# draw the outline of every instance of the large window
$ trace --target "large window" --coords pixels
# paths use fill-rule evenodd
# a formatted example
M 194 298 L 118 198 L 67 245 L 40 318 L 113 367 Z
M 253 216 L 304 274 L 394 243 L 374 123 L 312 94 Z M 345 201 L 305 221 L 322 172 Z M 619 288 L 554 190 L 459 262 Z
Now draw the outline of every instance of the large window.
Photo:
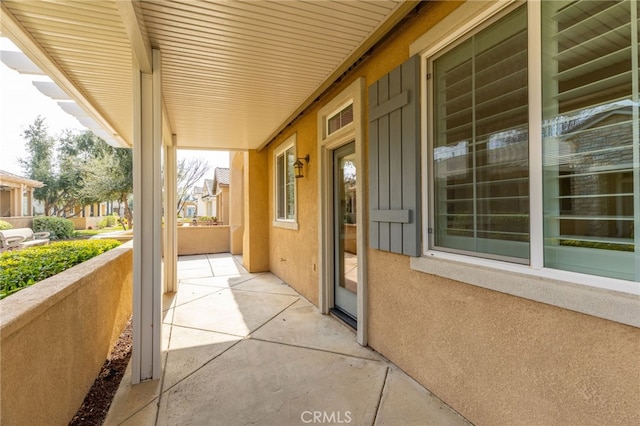
M 433 149 L 435 246 L 443 249 L 475 252 L 479 255 L 486 255 L 527 260 L 529 255 L 528 109 L 527 72 L 527 48 L 526 9 L 522 6 L 518 11 L 488 28 L 473 35 L 433 60 L 434 134 Z
M 295 149 L 295 136 L 286 141 L 275 153 L 275 183 L 276 189 L 275 193 L 276 217 L 276 221 L 286 221 L 293 222 L 296 218 L 296 200 L 295 177 L 294 164 L 296 160 Z
M 640 171 L 640 120 L 639 113 L 640 89 L 639 6 L 636 0 L 610 1 L 546 1 L 522 6 L 476 29 L 428 58 L 427 92 L 430 103 L 428 121 L 431 191 L 431 211 L 429 222 L 430 249 L 529 264 L 532 258 L 543 259 L 540 267 L 544 267 L 634 281 L 640 280 L 639 244 L 634 230 L 640 223 Z M 540 8 L 540 21 L 533 27 L 528 27 L 527 7 Z M 541 74 L 528 72 L 527 57 L 539 60 Z M 536 153 L 535 161 L 530 161 L 529 152 Z M 539 230 L 533 223 L 543 223 L 543 230 Z
M 543 28 L 542 56 L 546 83 L 543 87 L 543 130 L 545 231 L 544 248 L 545 265 L 556 268 L 626 279 L 634 279 L 635 225 L 638 213 L 633 214 L 638 192 L 634 184 L 634 158 L 637 173 L 638 126 L 638 26 L 637 5 L 629 1 L 582 1 L 570 3 L 542 2 L 543 22 L 549 22 Z

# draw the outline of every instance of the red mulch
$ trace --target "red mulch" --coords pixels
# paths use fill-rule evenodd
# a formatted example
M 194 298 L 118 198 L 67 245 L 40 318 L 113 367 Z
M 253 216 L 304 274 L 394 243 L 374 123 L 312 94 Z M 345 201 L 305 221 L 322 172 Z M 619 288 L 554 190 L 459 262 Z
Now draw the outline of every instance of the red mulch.
M 132 337 L 132 325 L 130 319 L 113 348 L 94 383 L 86 396 L 82 405 L 69 424 L 74 426 L 87 425 L 102 425 L 105 419 L 114 396 L 118 388 L 127 366 L 131 355 Z

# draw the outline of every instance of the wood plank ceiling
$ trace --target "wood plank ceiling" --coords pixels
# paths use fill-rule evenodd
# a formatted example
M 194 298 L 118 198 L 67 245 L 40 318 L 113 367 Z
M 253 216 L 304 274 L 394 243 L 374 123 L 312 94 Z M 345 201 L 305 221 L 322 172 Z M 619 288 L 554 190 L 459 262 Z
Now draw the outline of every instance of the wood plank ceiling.
M 174 0 L 170 1 L 133 1 L 137 24 L 151 47 L 160 49 L 162 56 L 163 97 L 171 131 L 177 135 L 178 146 L 186 148 L 253 149 L 261 147 L 306 104 L 343 71 L 366 49 L 415 5 L 399 0 L 353 1 L 237 1 Z M 3 35 L 7 35 L 66 91 L 75 99 L 79 96 L 110 126 L 109 130 L 131 145 L 132 139 L 132 54 L 126 20 L 115 0 L 75 1 L 2 1 Z

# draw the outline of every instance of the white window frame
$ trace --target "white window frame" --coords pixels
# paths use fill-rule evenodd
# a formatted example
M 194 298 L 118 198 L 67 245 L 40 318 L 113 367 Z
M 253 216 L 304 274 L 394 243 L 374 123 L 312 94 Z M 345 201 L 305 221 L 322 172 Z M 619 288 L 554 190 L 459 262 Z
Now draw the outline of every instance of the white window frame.
M 542 84 L 540 27 L 541 9 L 540 2 L 527 2 L 528 14 L 529 96 L 530 208 L 530 262 L 526 265 L 435 250 L 429 246 L 430 236 L 427 229 L 433 226 L 431 211 L 432 200 L 431 160 L 429 153 L 431 124 L 429 120 L 431 101 L 426 77 L 421 81 L 422 101 L 422 163 L 424 224 L 423 229 L 423 257 L 411 258 L 410 267 L 414 270 L 444 277 L 481 287 L 630 325 L 640 328 L 640 317 L 637 313 L 640 306 L 640 284 L 636 282 L 578 273 L 544 267 L 543 258 L 542 153 Z M 524 3 L 519 1 L 501 2 L 467 2 L 412 44 L 409 51 L 422 55 L 422 75 L 428 75 L 428 59 L 481 25 L 490 24 Z
M 274 150 L 273 173 L 274 201 L 274 208 L 273 212 L 274 216 L 273 226 L 276 227 L 294 230 L 298 230 L 298 226 L 297 215 L 298 211 L 297 204 L 297 181 L 294 177 L 294 215 L 293 219 L 281 218 L 278 217 L 278 208 L 279 204 L 278 193 L 278 158 L 285 155 L 289 149 L 293 148 L 294 155 L 297 159 L 297 142 L 296 133 L 284 141 L 279 147 Z
M 349 106 L 353 104 L 353 100 L 348 100 L 350 101 L 345 102 L 338 107 L 334 109 L 329 113 L 323 115 L 324 117 L 324 133 L 323 137 L 326 138 L 332 137 L 337 134 L 343 129 L 348 128 L 352 125 L 355 119 L 351 122 L 344 125 L 339 128 L 332 133 L 330 133 L 329 128 L 329 120 L 341 112 Z
M 319 218 L 318 235 L 318 265 L 319 269 L 318 280 L 318 288 L 319 292 L 318 305 L 320 312 L 327 314 L 332 306 L 334 269 L 333 268 L 333 196 L 333 150 L 351 142 L 355 142 L 356 160 L 359 165 L 358 173 L 366 177 L 365 133 L 366 123 L 364 114 L 365 84 L 364 78 L 360 77 L 338 94 L 317 112 L 317 156 L 319 160 L 318 193 Z M 368 319 L 367 258 L 366 235 L 367 211 L 365 203 L 365 179 L 358 178 L 356 184 L 357 223 L 364 226 L 358 226 L 357 235 L 358 269 L 357 300 L 358 326 L 356 332 L 356 341 L 366 347 L 368 339 Z M 327 119 L 340 111 L 352 102 L 354 121 L 328 135 Z

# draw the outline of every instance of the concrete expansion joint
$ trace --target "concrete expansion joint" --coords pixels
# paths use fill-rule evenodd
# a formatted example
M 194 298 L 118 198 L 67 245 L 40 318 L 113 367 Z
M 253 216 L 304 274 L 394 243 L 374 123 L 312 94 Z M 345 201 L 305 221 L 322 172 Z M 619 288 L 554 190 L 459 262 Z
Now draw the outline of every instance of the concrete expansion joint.
M 173 327 L 177 327 L 185 329 L 195 330 L 210 333 L 220 334 L 230 336 L 241 339 L 241 340 L 249 336 L 242 335 L 221 331 L 214 331 L 207 329 L 196 327 L 187 326 L 183 325 L 178 325 L 174 324 L 170 326 Z M 170 353 L 170 351 L 167 352 Z
M 133 418 L 148 407 L 153 404 L 155 404 L 156 408 L 155 407 L 156 413 L 156 419 L 154 423 L 154 425 L 156 425 L 158 421 L 157 417 L 160 404 L 159 398 L 157 397 L 152 400 L 138 409 L 133 412 L 127 417 L 118 423 L 117 424 L 118 426 L 126 424 Z
M 265 294 L 265 293 L 265 292 L 259 290 L 241 289 L 236 289 L 232 287 L 228 289 L 239 292 L 256 293 L 260 293 Z M 266 294 L 279 295 L 286 296 L 290 296 L 292 295 L 291 294 L 284 292 L 280 293 L 274 292 L 269 292 L 271 293 L 267 293 Z M 291 296 L 293 297 L 295 297 L 296 296 Z
M 295 300 L 294 300 L 282 309 L 275 314 L 270 317 L 259 326 L 253 330 L 250 331 L 248 335 L 249 336 L 259 330 L 274 319 L 275 318 L 288 309 L 300 299 L 300 297 L 292 296 L 290 297 L 295 297 Z
M 372 424 L 374 425 L 376 424 L 382 402 L 383 397 L 385 394 L 387 390 L 390 369 L 387 365 L 385 375 L 382 388 L 379 395 L 377 402 L 374 418 Z
M 203 295 L 188 301 L 182 303 L 176 304 L 166 310 L 165 311 L 165 312 L 171 309 L 173 309 L 180 306 L 184 306 L 191 303 L 201 299 L 212 295 L 213 294 L 217 293 L 221 288 L 217 289 L 216 289 L 210 293 L 203 294 Z
M 199 367 L 192 371 L 188 374 L 183 377 L 167 388 L 160 387 L 161 391 L 159 397 L 161 398 L 163 394 L 165 394 L 170 391 L 178 385 L 189 378 L 197 373 L 201 370 L 206 367 L 212 362 L 236 346 L 246 339 L 239 339 L 221 352 L 211 358 Z M 160 400 L 157 402 L 160 404 Z M 164 372 L 163 375 L 164 378 Z
M 264 338 L 253 337 L 250 335 L 246 338 L 256 341 L 295 348 L 306 349 L 319 352 L 332 354 L 365 361 L 384 364 L 384 361 L 374 359 L 347 353 L 335 351 L 319 348 L 301 345 L 298 345 L 290 343 L 264 339 Z

